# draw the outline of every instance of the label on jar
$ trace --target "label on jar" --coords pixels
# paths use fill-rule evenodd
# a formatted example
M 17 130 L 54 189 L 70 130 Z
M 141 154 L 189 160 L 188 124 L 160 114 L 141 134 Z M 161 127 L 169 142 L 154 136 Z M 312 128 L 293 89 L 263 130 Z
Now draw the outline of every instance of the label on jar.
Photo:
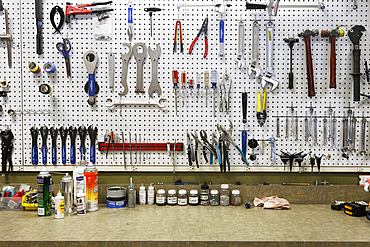
M 164 204 L 165 202 L 166 197 L 165 199 L 165 197 L 157 196 L 156 199 L 156 203 L 159 204 Z
M 178 205 L 187 205 L 187 198 L 179 198 L 178 201 Z
M 167 199 L 167 203 L 170 204 L 174 205 L 175 204 L 177 203 L 177 197 L 168 197 Z
M 189 204 L 198 204 L 199 198 L 197 197 L 189 197 Z
M 207 201 L 209 198 L 208 194 L 204 195 L 200 195 L 200 200 L 203 201 Z

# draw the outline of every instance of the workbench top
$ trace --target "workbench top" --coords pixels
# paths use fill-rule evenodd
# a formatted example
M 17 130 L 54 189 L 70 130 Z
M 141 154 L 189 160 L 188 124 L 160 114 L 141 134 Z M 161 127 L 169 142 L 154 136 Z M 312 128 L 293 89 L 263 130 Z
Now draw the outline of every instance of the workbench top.
M 370 242 L 370 222 L 364 217 L 357 218 L 345 215 L 342 211 L 332 211 L 329 204 L 292 204 L 290 210 L 271 210 L 255 207 L 251 209 L 246 209 L 242 206 L 215 206 L 151 206 L 147 205 L 143 206 L 138 205 L 134 208 L 111 209 L 102 204 L 97 212 L 89 212 L 84 216 L 73 215 L 62 219 L 56 219 L 52 216 L 48 217 L 37 217 L 37 211 L 0 211 L 1 223 L 1 241 L 117 241 L 117 247 L 123 241 L 151 241 L 151 247 L 155 243 L 162 247 L 163 241 L 198 241 L 221 241 L 224 246 L 228 246 L 224 241 L 247 241 L 252 244 L 261 241 L 281 241 L 285 247 L 294 242 L 306 241 L 313 242 L 320 241 L 333 243 L 337 241 L 343 242 L 364 241 Z M 134 244 L 129 246 L 147 246 Z

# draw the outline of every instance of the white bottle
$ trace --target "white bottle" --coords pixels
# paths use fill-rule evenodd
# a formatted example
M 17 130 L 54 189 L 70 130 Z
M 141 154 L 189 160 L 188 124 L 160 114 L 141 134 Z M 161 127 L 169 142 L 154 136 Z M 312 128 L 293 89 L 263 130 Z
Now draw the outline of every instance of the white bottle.
M 58 191 L 57 196 L 55 198 L 55 218 L 59 219 L 64 218 L 64 195 L 63 197 L 59 190 L 59 192 Z
M 85 182 L 84 171 L 85 167 L 77 167 L 77 168 L 73 170 L 74 189 L 74 204 L 77 205 L 77 193 L 81 192 L 80 191 L 83 193 L 85 193 Z
M 77 214 L 78 216 L 85 215 L 86 213 L 86 195 L 81 189 L 78 194 L 77 192 L 77 205 L 76 210 L 77 208 Z
M 148 188 L 148 205 L 154 205 L 155 201 L 154 199 L 155 193 L 154 188 L 152 184 L 152 179 L 150 182 L 150 186 Z
M 141 205 L 145 205 L 146 203 L 146 193 L 145 186 L 143 184 L 143 179 L 142 181 L 142 185 L 140 186 L 139 195 L 139 204 Z

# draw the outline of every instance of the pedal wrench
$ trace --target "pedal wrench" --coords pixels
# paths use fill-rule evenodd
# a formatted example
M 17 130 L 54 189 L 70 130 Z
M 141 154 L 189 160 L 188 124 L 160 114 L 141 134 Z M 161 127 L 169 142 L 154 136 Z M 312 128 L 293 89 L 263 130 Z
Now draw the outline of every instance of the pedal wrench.
M 145 44 L 143 43 L 136 43 L 133 47 L 133 48 L 132 52 L 135 58 L 137 65 L 136 85 L 135 89 L 135 93 L 145 93 L 143 82 L 143 68 L 145 60 L 147 56 L 147 48 Z M 140 53 L 138 51 L 138 47 L 141 47 L 143 51 L 144 52 Z
M 266 36 L 267 34 L 266 40 L 267 44 L 266 42 L 266 74 L 270 76 L 272 78 L 276 78 L 276 76 L 273 70 L 273 45 L 274 33 L 274 29 L 273 25 L 271 21 L 268 21 L 266 25 Z
M 128 43 L 123 43 L 122 46 L 124 46 L 128 47 L 129 51 L 125 54 L 121 53 L 122 66 L 121 79 L 121 83 L 124 89 L 122 92 L 118 93 L 121 96 L 123 96 L 127 94 L 129 90 L 127 82 L 128 68 L 129 63 L 132 56 L 132 46 Z
M 99 88 L 95 80 L 95 71 L 98 60 L 98 55 L 93 51 L 88 51 L 84 53 L 83 58 L 86 67 L 88 72 L 89 79 L 87 84 L 88 86 L 88 93 L 89 97 L 88 104 L 93 105 L 95 104 L 95 94 L 97 94 L 99 90 Z M 86 91 L 86 87 L 85 85 L 85 89 Z
M 159 107 L 159 108 L 163 108 L 167 107 L 167 104 L 163 103 L 168 101 L 164 98 L 152 99 L 128 99 L 118 100 L 111 98 L 107 98 L 106 101 L 106 107 L 110 108 L 117 105 L 155 105 Z
M 160 97 L 162 93 L 162 91 L 158 81 L 158 61 L 161 55 L 161 48 L 159 44 L 156 44 L 156 49 L 154 50 L 153 51 L 149 45 L 148 50 L 148 52 L 150 57 L 152 69 L 151 72 L 151 82 L 149 86 L 148 93 L 150 97 L 153 97 L 153 94 L 156 93 L 158 94 L 158 97 Z
M 248 67 L 247 70 L 247 72 L 250 77 L 253 73 L 254 74 L 254 78 L 258 78 L 261 75 L 262 71 L 261 67 L 258 64 L 258 38 L 259 26 L 257 21 L 255 21 L 253 22 L 252 41 L 252 58 L 251 63 Z

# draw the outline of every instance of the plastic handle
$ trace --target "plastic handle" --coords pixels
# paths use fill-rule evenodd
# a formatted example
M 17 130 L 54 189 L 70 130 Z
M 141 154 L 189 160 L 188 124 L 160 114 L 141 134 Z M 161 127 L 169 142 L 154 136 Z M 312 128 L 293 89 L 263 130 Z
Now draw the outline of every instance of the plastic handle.
M 133 15 L 132 14 L 133 8 L 129 7 L 128 10 L 128 23 L 133 23 Z
M 245 165 L 249 165 L 248 161 L 247 161 L 245 156 L 242 151 L 239 147 L 239 146 L 236 145 L 235 147 L 237 148 L 239 152 L 242 157 L 243 161 L 247 164 Z
M 247 146 L 247 133 L 244 129 L 242 132 L 242 151 L 245 157 L 246 154 Z
M 353 96 L 354 101 L 360 101 L 360 50 L 354 49 L 356 50 L 353 50 L 353 88 L 354 98 Z
M 95 164 L 95 145 L 91 145 L 90 148 L 90 162 L 94 164 Z
M 37 165 L 38 163 L 38 151 L 37 146 L 33 146 L 31 151 L 32 163 L 33 165 Z
M 289 82 L 288 88 L 291 89 L 293 89 L 293 72 L 289 72 L 288 76 Z
M 52 147 L 52 164 L 55 165 L 57 164 L 57 156 L 56 158 L 57 154 L 56 147 Z
M 210 156 L 210 164 L 213 164 L 213 153 L 211 151 Z
M 242 95 L 242 106 L 243 120 L 242 120 L 244 124 L 247 123 L 247 110 L 248 96 L 246 92 L 243 92 Z
M 90 74 L 88 75 L 89 79 L 88 81 L 89 89 L 89 96 L 94 96 L 95 94 L 95 74 Z
M 76 163 L 76 159 L 75 152 L 76 152 L 75 150 L 75 146 L 71 146 L 70 149 L 70 162 L 71 164 L 75 164 Z
M 206 58 L 208 53 L 208 39 L 209 38 L 205 37 L 205 50 L 203 56 L 203 58 Z
M 330 52 L 330 81 L 329 88 L 336 88 L 336 37 L 330 37 L 330 43 L 331 47 Z
M 230 167 L 229 152 L 229 148 L 227 148 L 226 151 L 226 159 L 228 166 L 228 171 L 230 172 L 231 167 Z
M 192 54 L 192 51 L 195 44 L 198 39 L 198 37 L 196 37 L 192 42 L 189 49 L 189 54 Z
M 224 21 L 222 20 L 220 20 L 219 25 L 219 41 L 220 43 L 224 43 Z
M 81 146 L 80 147 L 80 157 L 81 161 L 85 161 L 85 151 L 86 153 L 85 146 L 83 145 Z
M 313 67 L 311 49 L 311 39 L 310 37 L 306 37 L 304 38 L 306 49 L 306 61 L 307 71 L 308 89 L 308 96 L 311 97 L 315 96 L 315 89 L 314 82 Z
M 66 146 L 62 146 L 61 150 L 62 158 L 62 164 L 65 165 L 66 163 Z
M 45 166 L 47 163 L 47 147 L 46 146 L 42 146 L 42 161 Z

